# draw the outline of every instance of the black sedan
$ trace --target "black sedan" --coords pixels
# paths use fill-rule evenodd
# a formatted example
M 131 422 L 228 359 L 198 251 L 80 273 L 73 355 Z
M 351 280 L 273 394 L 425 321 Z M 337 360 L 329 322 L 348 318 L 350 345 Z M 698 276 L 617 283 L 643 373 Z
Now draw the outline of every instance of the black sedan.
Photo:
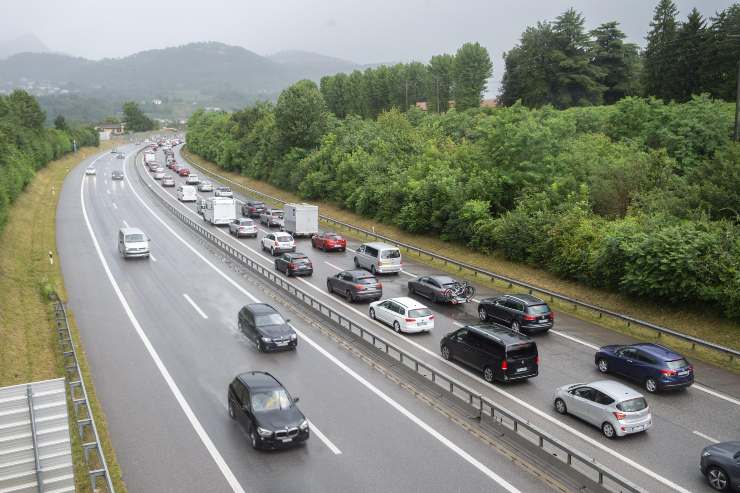
M 408 281 L 408 287 L 409 293 L 419 295 L 425 297 L 434 302 L 441 303 L 451 301 L 455 302 L 455 298 L 450 299 L 445 293 L 449 290 L 459 287 L 459 282 L 448 276 L 434 275 L 436 276 L 422 276 Z
M 260 371 L 251 371 L 238 375 L 228 387 L 228 409 L 230 417 L 238 422 L 242 426 L 249 437 L 252 447 L 256 449 L 272 449 L 288 447 L 306 441 L 309 437 L 309 422 L 296 405 L 299 397 L 292 397 L 280 382 L 269 373 Z
M 700 467 L 702 474 L 706 477 L 709 484 L 712 488 L 718 491 L 740 491 L 740 441 L 729 441 L 731 442 L 718 443 L 705 447 L 702 452 L 700 462 Z
M 350 302 L 358 300 L 365 300 L 378 301 L 382 296 L 382 284 L 378 281 L 376 277 L 364 270 L 346 270 L 327 278 L 327 288 L 330 293 L 338 293 L 344 296 Z
M 296 252 L 288 252 L 275 259 L 275 269 L 282 272 L 288 276 L 297 275 L 312 275 L 313 271 L 313 267 L 311 261 L 305 254 Z

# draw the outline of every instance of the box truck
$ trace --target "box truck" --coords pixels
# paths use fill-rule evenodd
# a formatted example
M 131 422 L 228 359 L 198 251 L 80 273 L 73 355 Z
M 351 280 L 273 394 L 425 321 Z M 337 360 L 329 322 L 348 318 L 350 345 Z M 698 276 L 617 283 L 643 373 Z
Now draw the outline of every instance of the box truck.
M 284 230 L 295 237 L 306 236 L 310 237 L 319 232 L 318 223 L 318 206 L 302 203 L 289 203 L 284 205 Z
M 204 220 L 214 225 L 227 225 L 237 217 L 236 212 L 236 204 L 234 199 L 221 197 L 210 197 L 205 200 L 205 207 L 203 210 L 203 214 Z

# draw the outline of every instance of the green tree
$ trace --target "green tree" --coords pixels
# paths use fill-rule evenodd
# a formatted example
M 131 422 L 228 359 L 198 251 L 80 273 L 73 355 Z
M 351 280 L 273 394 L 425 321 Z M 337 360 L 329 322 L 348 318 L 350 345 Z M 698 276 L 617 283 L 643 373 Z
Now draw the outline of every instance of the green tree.
M 714 96 L 726 100 L 735 100 L 737 65 L 740 55 L 740 42 L 738 42 L 737 35 L 740 31 L 740 4 L 735 3 L 711 19 L 711 24 L 707 31 L 705 41 L 705 58 L 702 69 L 703 90 L 710 93 Z
M 46 116 L 35 98 L 25 91 L 21 90 L 14 90 L 8 97 L 8 106 L 17 123 L 25 128 L 39 130 L 43 128 Z
M 487 50 L 478 43 L 466 43 L 456 52 L 453 69 L 454 86 L 453 90 L 456 108 L 461 111 L 466 109 L 479 107 L 486 88 L 488 79 L 492 77 L 493 67 Z
M 623 42 L 626 36 L 619 28 L 617 22 L 606 22 L 590 32 L 593 39 L 591 50 L 592 63 L 601 70 L 600 81 L 606 88 L 603 94 L 603 100 L 605 104 L 612 104 L 626 96 L 636 95 L 639 88 L 637 74 L 639 60 L 637 45 Z
M 675 61 L 676 67 L 676 81 L 677 87 L 674 91 L 673 95 L 677 101 L 688 101 L 693 95 L 700 94 L 706 88 L 702 77 L 702 72 L 707 56 L 706 51 L 707 45 L 706 40 L 707 34 L 706 21 L 695 7 L 690 13 L 686 21 L 680 25 L 676 36 L 677 57 Z
M 452 98 L 454 56 L 447 54 L 432 56 L 427 68 L 429 82 L 427 99 L 429 111 L 439 112 L 443 112 L 447 111 L 449 102 Z
M 317 146 L 328 129 L 328 111 L 323 96 L 314 82 L 307 80 L 302 80 L 289 87 L 280 94 L 275 110 L 276 123 L 280 142 L 285 150 L 294 147 L 305 149 L 311 149 Z
M 651 29 L 647 36 L 647 45 L 644 53 L 643 84 L 646 95 L 654 96 L 666 100 L 674 98 L 676 85 L 681 83 L 677 79 L 675 67 L 677 56 L 677 23 L 676 18 L 678 11 L 672 0 L 660 0 L 654 11 L 653 19 L 650 25 Z
M 68 129 L 68 126 L 65 119 L 63 115 L 58 115 L 54 120 L 54 126 L 57 130 L 64 131 Z
M 535 26 L 526 28 L 520 39 L 519 44 L 504 54 L 505 70 L 502 80 L 500 100 L 503 105 L 510 106 L 514 104 L 519 100 L 527 107 L 537 107 L 550 103 L 552 99 L 551 84 L 554 79 L 555 71 L 554 67 L 555 63 L 551 54 L 554 44 L 554 33 L 549 22 L 540 22 Z
M 153 130 L 156 126 L 153 120 L 148 117 L 144 114 L 136 103 L 132 101 L 124 102 L 122 107 L 124 116 L 123 119 L 126 125 L 127 130 L 135 132 L 141 132 Z

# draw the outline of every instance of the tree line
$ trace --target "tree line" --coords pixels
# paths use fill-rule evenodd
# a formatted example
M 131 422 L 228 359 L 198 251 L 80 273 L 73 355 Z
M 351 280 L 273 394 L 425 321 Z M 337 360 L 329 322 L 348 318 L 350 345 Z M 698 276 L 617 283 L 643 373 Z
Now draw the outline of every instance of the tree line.
M 551 106 L 528 108 L 520 102 L 504 108 L 453 109 L 443 113 L 390 109 L 374 119 L 352 113 L 337 119 L 315 82 L 302 81 L 283 91 L 276 104 L 261 103 L 233 113 L 196 111 L 188 121 L 188 148 L 223 168 L 274 184 L 308 199 L 329 200 L 349 210 L 408 230 L 459 242 L 483 252 L 501 252 L 506 258 L 544 268 L 558 275 L 590 285 L 657 300 L 715 306 L 729 317 L 740 317 L 740 144 L 732 142 L 733 105 L 703 94 L 683 103 L 628 96 L 609 106 L 575 107 L 561 111 Z
M 60 115 L 54 121 L 54 128 L 45 128 L 44 124 L 46 117 L 35 98 L 24 91 L 17 90 L 8 95 L 0 95 L 0 231 L 7 222 L 10 206 L 31 180 L 36 172 L 50 161 L 56 159 L 73 150 L 74 142 L 78 146 L 98 145 L 98 134 L 93 128 L 71 125 Z

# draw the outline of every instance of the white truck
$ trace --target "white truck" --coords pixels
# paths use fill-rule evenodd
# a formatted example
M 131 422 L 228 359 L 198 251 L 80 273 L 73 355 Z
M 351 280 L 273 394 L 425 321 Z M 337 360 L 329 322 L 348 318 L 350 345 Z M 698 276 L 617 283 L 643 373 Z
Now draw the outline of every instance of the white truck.
M 284 225 L 283 229 L 295 237 L 305 236 L 309 237 L 319 233 L 318 220 L 318 206 L 302 203 L 289 203 L 284 205 Z
M 210 197 L 205 200 L 205 206 L 203 209 L 203 216 L 204 220 L 214 225 L 227 225 L 237 218 L 236 209 L 236 203 L 233 198 L 217 197 Z
M 149 163 L 157 161 L 156 160 L 156 154 L 153 152 L 145 152 L 144 155 L 144 163 L 148 165 Z

